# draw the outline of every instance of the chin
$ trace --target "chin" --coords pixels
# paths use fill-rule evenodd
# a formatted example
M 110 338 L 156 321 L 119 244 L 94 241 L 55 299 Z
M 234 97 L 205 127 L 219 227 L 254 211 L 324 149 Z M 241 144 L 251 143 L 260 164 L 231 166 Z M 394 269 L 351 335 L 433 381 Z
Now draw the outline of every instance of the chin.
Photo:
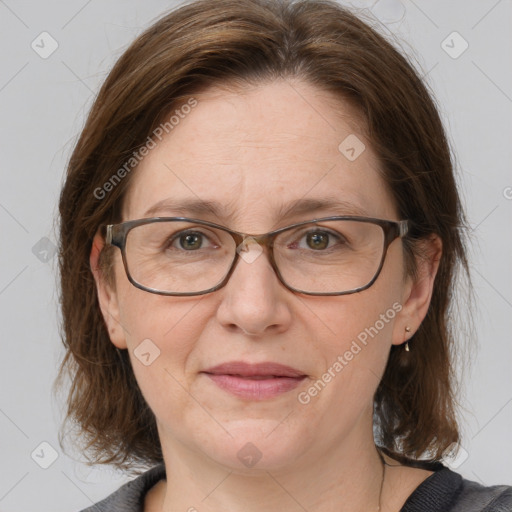
M 226 433 L 219 435 L 210 434 L 205 436 L 209 439 L 208 445 L 200 448 L 213 460 L 231 471 L 242 473 L 257 473 L 261 471 L 273 471 L 284 468 L 296 462 L 311 443 L 305 441 L 305 432 L 294 432 L 282 422 L 281 424 L 273 420 L 263 419 L 245 420 L 229 423 L 225 425 L 230 435 Z

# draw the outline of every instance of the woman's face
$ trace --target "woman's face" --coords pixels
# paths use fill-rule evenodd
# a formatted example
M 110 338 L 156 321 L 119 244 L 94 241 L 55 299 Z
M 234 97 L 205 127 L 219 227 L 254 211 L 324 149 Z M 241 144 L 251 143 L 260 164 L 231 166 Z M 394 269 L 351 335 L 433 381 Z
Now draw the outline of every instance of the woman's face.
M 137 381 L 156 418 L 165 453 L 180 453 L 241 471 L 252 466 L 266 470 L 308 464 L 340 447 L 355 450 L 372 439 L 373 396 L 383 372 L 391 345 L 404 342 L 404 325 L 416 327 L 412 282 L 405 277 L 402 244 L 399 238 L 390 244 L 382 272 L 375 283 L 363 292 L 342 296 L 310 296 L 293 293 L 282 285 L 272 269 L 265 251 L 255 258 L 240 259 L 226 287 L 205 295 L 188 297 L 161 296 L 137 289 L 128 281 L 118 250 L 115 259 L 115 291 L 100 286 L 100 300 L 114 345 L 128 349 Z M 123 220 L 157 216 L 187 216 L 211 221 L 245 233 L 260 234 L 304 220 L 344 214 L 399 220 L 391 198 L 378 171 L 378 162 L 358 126 L 352 109 L 306 83 L 279 81 L 237 93 L 215 88 L 195 97 L 198 103 L 144 158 L 134 174 L 124 205 Z M 286 380 L 281 393 L 261 382 L 271 377 L 214 377 L 206 371 L 224 363 L 235 363 L 230 372 L 240 364 L 276 363 L 295 369 L 304 377 Z M 175 204 L 198 200 L 218 203 L 218 214 L 154 206 L 166 199 Z M 296 200 L 336 200 L 340 205 L 281 215 Z M 259 396 L 246 392 L 248 388 L 267 390 Z

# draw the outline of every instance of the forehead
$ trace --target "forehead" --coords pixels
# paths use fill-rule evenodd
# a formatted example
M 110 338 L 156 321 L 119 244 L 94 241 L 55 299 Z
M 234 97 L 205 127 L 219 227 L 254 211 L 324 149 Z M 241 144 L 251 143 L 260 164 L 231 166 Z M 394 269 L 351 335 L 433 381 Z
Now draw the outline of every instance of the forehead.
M 194 97 L 197 102 L 195 108 L 175 111 L 174 126 L 147 154 L 136 169 L 125 200 L 123 212 L 125 218 L 182 215 L 187 210 L 173 207 L 183 202 L 213 204 L 195 212 L 202 212 L 201 217 L 229 223 L 233 229 L 260 230 L 275 225 L 291 203 L 316 204 L 321 214 L 323 200 L 342 203 L 339 213 L 395 218 L 395 211 L 391 198 L 379 173 L 378 163 L 366 138 L 357 112 L 350 105 L 306 83 L 281 80 L 268 84 L 255 86 L 242 91 L 214 88 Z M 306 213 L 304 207 L 296 215 Z

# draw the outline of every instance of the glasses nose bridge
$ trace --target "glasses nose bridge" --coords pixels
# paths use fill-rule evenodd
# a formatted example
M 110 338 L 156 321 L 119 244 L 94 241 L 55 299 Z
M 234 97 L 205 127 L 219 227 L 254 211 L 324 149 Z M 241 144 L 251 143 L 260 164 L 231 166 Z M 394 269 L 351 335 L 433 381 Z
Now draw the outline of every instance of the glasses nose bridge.
M 275 260 L 273 251 L 274 247 L 273 241 L 278 235 L 280 231 L 273 231 L 257 235 L 232 231 L 230 232 L 236 244 L 236 251 L 232 266 L 225 279 L 224 286 L 228 282 L 231 276 L 241 259 L 245 259 L 242 255 L 242 251 L 238 249 L 241 247 L 251 245 L 246 243 L 248 240 L 256 243 L 260 246 L 263 253 L 266 253 L 267 260 L 274 274 L 277 278 L 286 288 L 290 289 L 288 285 L 283 281 Z
M 244 251 L 239 249 L 245 246 L 246 249 L 251 244 L 246 242 L 257 243 L 262 249 L 264 253 L 267 247 L 267 257 L 270 264 L 275 273 L 279 276 L 279 272 L 275 263 L 273 251 L 273 241 L 278 233 L 272 232 L 257 235 L 229 230 L 229 232 L 234 240 L 236 245 L 235 249 L 236 251 L 235 257 L 232 264 L 233 266 L 228 274 L 228 278 L 234 270 L 241 256 L 241 252 Z
M 244 246 L 250 245 L 246 242 L 254 242 L 263 248 L 267 248 L 269 258 L 271 263 L 273 263 L 273 241 L 277 234 L 273 232 L 270 232 L 258 235 L 245 233 L 235 232 L 232 231 L 231 234 L 235 241 L 237 250 L 241 246 L 246 245 Z

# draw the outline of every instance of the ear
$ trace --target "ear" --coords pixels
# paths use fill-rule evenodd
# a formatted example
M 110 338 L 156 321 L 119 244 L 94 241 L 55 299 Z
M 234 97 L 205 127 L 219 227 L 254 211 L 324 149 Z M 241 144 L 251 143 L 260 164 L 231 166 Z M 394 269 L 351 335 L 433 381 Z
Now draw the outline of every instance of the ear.
M 409 276 L 406 281 L 404 287 L 404 292 L 402 296 L 402 309 L 394 327 L 392 344 L 397 345 L 404 343 L 410 339 L 418 329 L 427 314 L 432 296 L 435 278 L 439 267 L 442 253 L 442 241 L 438 235 L 431 235 L 433 236 L 419 242 L 421 247 L 421 256 L 416 260 L 417 270 L 416 278 Z M 405 331 L 407 327 L 410 328 L 410 332 Z
M 120 313 L 117 294 L 114 288 L 108 283 L 99 266 L 99 256 L 105 244 L 103 237 L 97 232 L 93 240 L 90 256 L 90 265 L 95 281 L 100 308 L 112 342 L 119 349 L 127 349 L 125 333 L 120 321 Z

